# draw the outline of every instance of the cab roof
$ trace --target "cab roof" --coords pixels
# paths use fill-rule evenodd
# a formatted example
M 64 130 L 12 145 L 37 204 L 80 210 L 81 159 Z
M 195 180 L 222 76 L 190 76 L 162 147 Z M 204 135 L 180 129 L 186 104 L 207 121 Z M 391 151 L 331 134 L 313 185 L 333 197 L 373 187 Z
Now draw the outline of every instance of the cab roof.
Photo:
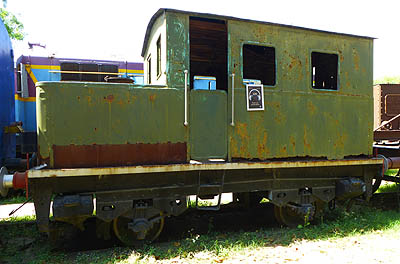
M 164 8 L 160 8 L 151 18 L 147 28 L 142 49 L 141 56 L 144 57 L 147 47 L 150 36 L 151 30 L 154 24 L 158 17 L 167 12 L 185 14 L 191 16 L 196 16 L 214 19 L 225 20 L 233 20 L 237 21 L 250 22 L 262 24 L 271 25 L 283 27 L 303 30 L 307 30 L 315 32 L 319 32 L 331 34 L 336 35 L 352 37 L 368 39 L 374 39 L 376 38 L 365 36 L 356 35 L 350 34 L 340 33 L 315 29 L 308 28 L 289 25 L 268 22 L 255 20 L 245 19 L 235 17 L 218 15 L 207 13 L 203 13 L 187 11 L 172 9 Z

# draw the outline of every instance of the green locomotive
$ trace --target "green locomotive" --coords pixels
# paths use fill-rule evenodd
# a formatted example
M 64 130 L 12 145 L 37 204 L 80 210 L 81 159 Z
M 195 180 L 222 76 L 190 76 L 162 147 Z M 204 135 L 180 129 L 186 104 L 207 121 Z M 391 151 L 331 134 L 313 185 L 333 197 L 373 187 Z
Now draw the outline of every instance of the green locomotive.
M 383 159 L 373 158 L 373 100 L 372 96 L 373 38 L 349 35 L 237 18 L 167 9 L 160 9 L 152 18 L 147 28 L 142 51 L 145 64 L 145 85 L 110 83 L 43 82 L 37 84 L 38 155 L 41 169 L 31 169 L 18 178 L 27 177 L 34 201 L 39 229 L 44 232 L 49 232 L 50 199 L 54 194 L 53 217 L 83 228 L 83 222 L 95 212 L 97 218 L 102 220 L 97 232 L 107 239 L 112 229 L 122 242 L 129 244 L 155 239 L 161 231 L 165 217 L 179 215 L 187 209 L 187 196 L 192 195 L 199 197 L 221 197 L 221 193 L 234 193 L 235 202 L 257 202 L 266 197 L 275 207 L 275 215 L 282 224 L 293 226 L 318 214 L 324 205 L 336 199 L 348 199 L 362 195 L 367 199 L 372 195 L 371 181 L 382 173 Z M 219 209 L 219 204 L 208 209 Z

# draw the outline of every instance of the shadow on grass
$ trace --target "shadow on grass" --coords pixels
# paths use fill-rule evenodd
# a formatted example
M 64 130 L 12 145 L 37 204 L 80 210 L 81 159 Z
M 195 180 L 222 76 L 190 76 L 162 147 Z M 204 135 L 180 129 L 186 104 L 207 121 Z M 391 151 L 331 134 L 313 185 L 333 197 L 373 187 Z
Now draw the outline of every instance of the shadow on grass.
M 320 224 L 292 229 L 286 228 L 259 228 L 254 231 L 245 231 L 225 232 L 220 230 L 216 231 L 212 229 L 206 234 L 191 233 L 181 239 L 148 245 L 135 249 L 123 247 L 115 247 L 82 251 L 56 250 L 46 237 L 41 236 L 38 232 L 35 224 L 18 224 L 8 225 L 0 224 L 0 263 L 114 263 L 131 261 L 132 254 L 135 260 L 151 258 L 166 260 L 178 257 L 184 258 L 193 257 L 196 253 L 203 252 L 225 257 L 236 251 L 266 247 L 287 246 L 296 241 L 305 240 L 319 240 L 332 239 L 362 234 L 378 230 L 400 230 L 400 213 L 393 211 L 384 211 L 363 207 L 349 213 L 339 209 L 327 212 L 324 218 L 319 220 Z
M 204 251 L 210 252 L 216 255 L 228 256 L 232 251 L 247 249 L 253 249 L 263 247 L 288 246 L 295 241 L 304 240 L 321 240 L 338 238 L 362 234 L 377 230 L 400 229 L 400 213 L 393 211 L 382 211 L 369 208 L 362 208 L 350 213 L 337 209 L 327 213 L 323 219 L 319 220 L 320 224 L 291 229 L 287 228 L 262 228 L 253 232 L 240 232 L 224 233 L 214 232 L 204 235 L 195 235 L 175 242 L 155 244 L 145 246 L 137 251 L 143 258 L 153 256 L 157 259 L 170 259 L 178 256 L 183 257 L 187 257 L 194 256 L 196 253 Z

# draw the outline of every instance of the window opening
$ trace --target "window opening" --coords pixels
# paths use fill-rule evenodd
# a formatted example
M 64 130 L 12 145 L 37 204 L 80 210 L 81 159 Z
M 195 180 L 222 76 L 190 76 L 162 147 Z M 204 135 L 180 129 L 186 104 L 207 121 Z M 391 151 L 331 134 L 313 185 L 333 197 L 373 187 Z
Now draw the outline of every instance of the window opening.
M 61 81 L 80 81 L 79 68 L 79 64 L 77 63 L 69 62 L 65 62 L 60 64 L 61 76 Z
M 228 41 L 227 26 L 225 21 L 198 17 L 190 17 L 189 24 L 190 60 L 190 85 L 191 89 L 213 90 L 227 90 L 228 86 L 228 58 L 227 54 L 228 46 Z
M 157 44 L 157 76 L 158 78 L 161 74 L 161 36 L 160 36 L 157 41 L 156 46 Z
M 94 72 L 98 72 L 98 65 L 96 64 L 92 64 L 87 63 L 83 64 L 80 64 L 79 70 L 82 72 L 88 72 L 88 74 L 82 73 L 81 76 L 81 81 L 98 82 L 98 76 L 97 74 L 93 74 Z
M 243 78 L 246 83 L 254 84 L 261 83 L 264 85 L 268 85 L 273 86 L 276 84 L 276 71 L 275 52 L 275 48 L 257 45 L 244 44 L 243 47 Z
M 149 55 L 147 59 L 147 80 L 148 84 L 151 84 L 151 56 Z
M 76 81 L 99 82 L 105 82 L 104 78 L 107 76 L 118 76 L 118 65 L 104 64 L 90 63 L 68 62 L 60 62 L 61 76 L 61 81 Z
M 316 89 L 331 90 L 338 90 L 337 78 L 338 78 L 338 54 L 332 54 L 316 52 L 312 52 L 311 56 L 312 66 L 312 88 Z
M 17 94 L 21 94 L 22 93 L 21 82 L 21 64 L 18 64 L 17 67 L 17 87 L 16 92 Z

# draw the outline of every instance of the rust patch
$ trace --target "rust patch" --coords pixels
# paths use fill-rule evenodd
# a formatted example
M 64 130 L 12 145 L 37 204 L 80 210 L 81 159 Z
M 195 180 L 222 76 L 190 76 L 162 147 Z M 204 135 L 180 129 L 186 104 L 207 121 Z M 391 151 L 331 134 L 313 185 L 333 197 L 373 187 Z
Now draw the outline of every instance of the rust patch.
M 346 142 L 347 140 L 347 134 L 338 134 L 336 140 L 334 144 L 334 148 L 336 149 L 338 148 L 343 150 Z
M 347 87 L 349 88 L 351 84 L 350 85 L 350 80 L 348 74 L 348 72 L 345 72 L 346 86 Z
M 307 104 L 307 108 L 309 113 L 311 113 L 311 115 L 314 115 L 316 111 L 316 107 L 315 106 L 312 102 L 313 101 L 308 101 Z
M 359 70 L 360 58 L 358 53 L 355 48 L 354 50 L 353 48 L 353 58 L 354 66 L 357 71 Z
M 293 153 L 297 152 L 295 151 L 296 149 L 296 144 L 294 136 L 290 136 L 290 143 L 292 146 Z
M 340 62 L 343 62 L 344 60 L 344 56 L 341 50 L 339 50 L 339 56 Z
M 281 157 L 287 157 L 288 156 L 287 151 L 287 146 L 285 145 L 284 144 L 280 150 L 280 153 Z
M 39 164 L 50 164 L 50 157 L 44 157 L 41 152 L 40 149 L 40 144 L 38 144 L 37 147 L 37 151 L 39 160 Z
M 128 103 L 133 103 L 137 100 L 137 96 L 133 95 L 129 98 L 131 99 L 128 99 Z
M 245 123 L 237 123 L 237 124 L 235 127 L 236 132 L 240 137 L 240 142 L 239 157 L 247 158 L 251 156 L 250 155 L 248 151 L 248 146 L 250 141 L 247 129 L 247 124 Z
M 265 159 L 268 155 L 269 157 L 270 152 L 268 148 L 267 147 L 267 141 L 268 137 L 267 132 L 264 132 L 263 135 L 262 142 L 259 142 L 257 146 L 257 151 L 259 160 L 260 159 Z
M 281 111 L 281 106 L 280 102 L 265 102 L 266 107 L 267 106 L 270 106 L 274 111 L 274 118 L 275 122 L 279 124 L 281 123 L 285 123 L 286 121 L 286 117 Z
M 113 95 L 109 95 L 106 97 L 103 98 L 110 103 L 114 100 L 114 96 Z
M 150 95 L 149 98 L 152 103 L 154 103 L 156 98 L 156 95 L 154 94 L 152 95 Z
M 170 164 L 171 163 L 185 163 L 187 154 L 186 143 L 171 143 L 167 143 L 145 144 L 141 143 L 135 144 L 94 145 L 75 145 L 61 146 L 53 145 L 54 164 L 54 168 L 66 168 L 89 167 L 121 166 L 138 165 Z
M 238 149 L 237 142 L 233 137 L 230 137 L 230 146 L 231 156 L 237 157 L 239 153 Z
M 308 131 L 306 126 L 304 126 L 304 130 L 303 141 L 305 150 L 308 150 L 309 153 L 311 150 L 311 145 L 308 138 Z
M 290 70 L 298 65 L 300 68 L 302 65 L 301 60 L 291 55 L 289 55 L 291 61 L 289 65 L 289 68 Z

